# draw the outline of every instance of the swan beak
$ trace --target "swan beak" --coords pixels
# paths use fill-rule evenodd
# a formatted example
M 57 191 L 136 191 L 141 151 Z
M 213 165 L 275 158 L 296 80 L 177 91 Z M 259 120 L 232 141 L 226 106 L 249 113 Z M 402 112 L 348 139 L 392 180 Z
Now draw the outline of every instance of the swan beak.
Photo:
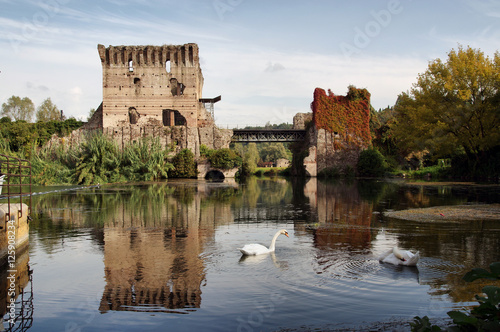
M 285 232 L 284 235 L 288 237 L 289 237 L 288 232 Z

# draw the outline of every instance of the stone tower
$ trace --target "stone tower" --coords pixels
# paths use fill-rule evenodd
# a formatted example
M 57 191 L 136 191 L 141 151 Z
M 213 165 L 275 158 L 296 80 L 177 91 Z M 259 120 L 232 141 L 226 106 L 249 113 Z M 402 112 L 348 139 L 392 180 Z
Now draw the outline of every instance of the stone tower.
M 188 127 L 198 127 L 198 120 L 206 120 L 207 115 L 200 101 L 202 97 L 203 77 L 199 63 L 198 46 L 192 43 L 183 45 L 147 46 L 110 46 L 106 48 L 102 45 L 98 45 L 98 49 L 103 71 L 103 127 L 114 127 L 123 123 L 140 124 L 159 121 L 165 126 L 184 125 Z
M 189 148 L 198 156 L 200 144 L 204 144 L 210 148 L 228 147 L 232 133 L 226 133 L 215 126 L 213 114 L 206 109 L 204 105 L 214 103 L 220 100 L 220 96 L 212 99 L 202 99 L 202 91 L 204 80 L 200 66 L 197 44 L 189 43 L 184 45 L 142 46 L 110 46 L 98 45 L 98 51 L 102 66 L 103 84 L 103 101 L 88 125 L 88 129 L 101 129 L 123 145 L 141 136 L 159 136 L 163 144 L 175 143 L 178 149 Z

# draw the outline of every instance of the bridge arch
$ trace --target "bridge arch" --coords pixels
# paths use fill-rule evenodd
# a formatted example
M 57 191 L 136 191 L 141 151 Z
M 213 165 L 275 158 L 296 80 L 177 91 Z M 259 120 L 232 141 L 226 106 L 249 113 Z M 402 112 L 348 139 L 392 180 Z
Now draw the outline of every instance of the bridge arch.
M 219 170 L 214 169 L 209 171 L 208 171 L 205 176 L 205 180 L 220 181 L 221 181 L 225 179 L 225 177 L 224 173 Z

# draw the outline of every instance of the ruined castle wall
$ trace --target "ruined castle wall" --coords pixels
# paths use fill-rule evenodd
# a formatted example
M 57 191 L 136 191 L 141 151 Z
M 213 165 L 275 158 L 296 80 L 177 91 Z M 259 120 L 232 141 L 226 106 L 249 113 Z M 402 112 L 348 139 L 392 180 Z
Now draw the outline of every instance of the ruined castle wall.
M 193 43 L 183 45 L 145 46 L 110 46 L 106 49 L 103 44 L 97 46 L 103 69 L 103 127 L 114 127 L 131 124 L 145 125 L 152 119 L 167 125 L 179 125 L 182 120 L 187 127 L 198 127 L 198 118 L 205 118 L 206 114 L 199 100 L 202 96 L 203 77 L 199 63 L 198 46 Z M 173 110 L 178 112 L 176 119 Z
M 357 89 L 351 86 L 346 96 L 336 96 L 330 91 L 326 93 L 323 89 L 317 88 L 314 93 L 314 99 L 312 105 L 313 113 L 298 113 L 294 118 L 294 129 L 308 129 L 308 140 L 301 148 L 302 152 L 307 150 L 308 154 L 303 161 L 307 173 L 311 176 L 315 176 L 325 169 L 334 168 L 343 173 L 348 168 L 355 169 L 361 151 L 371 146 L 371 136 L 369 128 L 370 108 L 370 94 L 364 89 Z M 313 126 L 307 126 L 312 121 Z

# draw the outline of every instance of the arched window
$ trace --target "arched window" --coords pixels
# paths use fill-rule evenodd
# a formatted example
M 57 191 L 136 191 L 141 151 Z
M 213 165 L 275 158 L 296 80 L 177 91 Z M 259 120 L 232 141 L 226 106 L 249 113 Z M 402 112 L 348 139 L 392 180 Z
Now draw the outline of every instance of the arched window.
M 133 72 L 134 68 L 133 70 L 133 61 L 130 59 L 128 63 L 129 67 L 129 72 Z
M 169 73 L 170 73 L 171 69 L 171 64 L 170 60 L 167 60 L 165 64 L 166 72 Z

